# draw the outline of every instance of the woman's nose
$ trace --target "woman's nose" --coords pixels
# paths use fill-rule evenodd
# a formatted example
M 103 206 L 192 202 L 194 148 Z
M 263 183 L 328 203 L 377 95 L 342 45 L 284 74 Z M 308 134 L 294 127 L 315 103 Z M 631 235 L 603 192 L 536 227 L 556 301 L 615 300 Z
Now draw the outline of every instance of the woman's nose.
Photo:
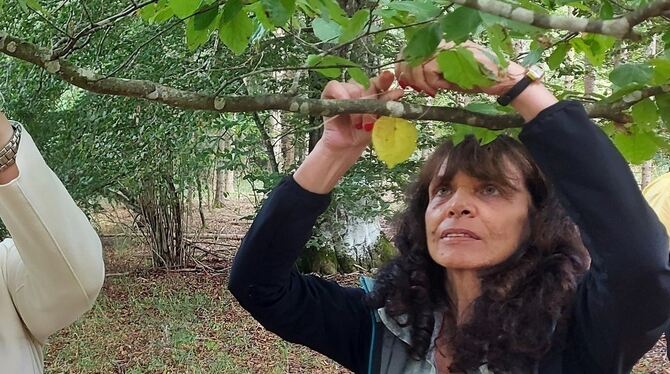
M 463 216 L 472 216 L 472 210 L 466 207 L 455 207 L 451 209 L 450 209 L 447 215 L 451 218 L 459 218 Z
M 447 214 L 449 218 L 459 218 L 465 216 L 472 216 L 474 213 L 474 209 L 471 203 L 470 198 L 467 194 L 468 193 L 458 190 L 452 197 L 448 210 Z

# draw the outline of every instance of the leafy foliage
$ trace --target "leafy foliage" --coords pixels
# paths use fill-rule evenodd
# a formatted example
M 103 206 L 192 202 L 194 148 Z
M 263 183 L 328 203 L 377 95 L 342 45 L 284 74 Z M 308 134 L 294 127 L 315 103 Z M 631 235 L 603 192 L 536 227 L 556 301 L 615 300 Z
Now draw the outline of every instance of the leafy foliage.
M 435 56 L 445 77 L 464 88 L 489 85 L 493 77 L 476 62 L 469 51 L 457 45 L 468 38 L 487 45 L 503 70 L 508 59 L 527 64 L 537 62 L 549 68 L 545 81 L 559 97 L 604 105 L 631 103 L 619 113 L 628 123 L 615 123 L 610 119 L 597 120 L 629 162 L 640 163 L 652 158 L 665 158 L 670 149 L 670 94 L 667 89 L 642 98 L 641 92 L 670 84 L 670 34 L 666 18 L 658 17 L 638 25 L 639 41 L 623 40 L 605 35 L 544 29 L 441 0 L 385 0 L 374 2 L 333 0 L 159 0 L 143 2 L 136 7 L 124 1 L 53 2 L 42 0 L 0 0 L 0 29 L 60 54 L 62 58 L 86 70 L 117 77 L 155 82 L 201 94 L 256 96 L 271 93 L 298 94 L 316 99 L 328 79 L 351 79 L 367 86 L 371 76 L 405 58 L 416 65 Z M 0 107 L 12 117 L 25 123 L 52 165 L 81 204 L 94 211 L 104 200 L 124 204 L 124 198 L 140 196 L 146 183 L 160 175 L 170 177 L 180 194 L 193 205 L 196 195 L 210 192 L 208 179 L 215 168 L 236 171 L 255 193 L 267 192 L 282 175 L 293 171 L 319 136 L 321 118 L 279 112 L 220 114 L 184 111 L 132 99 L 102 97 L 76 89 L 46 71 L 7 57 L 1 57 Z M 453 123 L 418 123 L 417 148 L 408 161 L 389 170 L 369 153 L 335 192 L 333 207 L 322 219 L 314 240 L 324 246 L 337 242 L 343 212 L 359 217 L 390 216 L 393 210 L 388 191 L 398 198 L 420 159 L 445 137 L 461 138 L 474 133 L 483 143 L 494 139 L 500 132 Z M 566 15 L 594 20 L 614 19 L 646 4 L 646 0 L 597 1 L 591 0 L 512 0 L 511 4 L 545 15 Z M 463 107 L 474 113 L 508 114 L 489 98 L 449 93 L 432 99 L 409 93 L 406 101 L 423 104 Z M 595 74 L 595 93 L 585 93 L 585 77 Z M 457 46 L 445 51 L 438 49 L 441 40 L 452 41 Z M 225 149 L 216 148 L 219 139 L 231 140 Z

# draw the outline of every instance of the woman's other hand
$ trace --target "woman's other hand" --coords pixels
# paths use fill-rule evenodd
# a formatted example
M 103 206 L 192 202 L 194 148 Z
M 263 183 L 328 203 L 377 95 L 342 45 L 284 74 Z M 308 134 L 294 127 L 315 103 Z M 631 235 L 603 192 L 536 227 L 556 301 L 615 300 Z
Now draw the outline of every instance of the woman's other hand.
M 378 116 L 367 114 L 343 114 L 332 117 L 324 117 L 324 131 L 320 143 L 329 150 L 338 152 L 349 151 L 360 156 L 370 142 L 372 127 Z M 393 72 L 385 71 L 378 76 L 370 80 L 370 86 L 366 89 L 361 85 L 351 81 L 346 83 L 335 81 L 329 81 L 321 95 L 321 99 L 338 99 L 345 100 L 368 99 L 376 99 L 388 101 L 394 101 L 400 99 L 404 93 L 402 89 L 390 89 L 395 79 Z
M 505 70 L 501 71 L 495 61 L 490 58 L 494 54 L 481 45 L 469 41 L 460 45 L 469 49 L 473 54 L 476 60 L 493 73 L 497 80 L 492 85 L 485 87 L 475 87 L 471 89 L 464 89 L 451 82 L 445 80 L 435 58 L 429 60 L 420 65 L 413 67 L 404 62 L 396 64 L 396 76 L 401 87 L 410 87 L 420 92 L 424 92 L 429 95 L 435 96 L 439 90 L 448 90 L 469 93 L 484 93 L 496 96 L 501 96 L 507 92 L 525 76 L 526 69 L 513 61 L 509 63 Z M 546 89 L 539 80 L 531 84 L 511 102 L 511 106 L 528 122 L 537 116 L 540 112 L 558 101 L 551 92 Z M 456 47 L 453 43 L 444 43 L 440 44 L 439 50 L 443 50 Z
M 369 114 L 344 114 L 331 117 L 325 117 L 323 135 L 312 151 L 294 174 L 295 181 L 306 190 L 321 194 L 330 192 L 348 170 L 354 165 L 370 142 L 372 128 L 377 116 Z M 368 89 L 354 82 L 345 83 L 334 81 L 329 82 L 322 93 L 322 99 L 334 99 L 349 100 L 364 99 L 397 100 L 401 98 L 405 92 L 401 89 L 390 89 L 396 76 L 391 72 L 385 72 L 370 80 L 370 85 Z

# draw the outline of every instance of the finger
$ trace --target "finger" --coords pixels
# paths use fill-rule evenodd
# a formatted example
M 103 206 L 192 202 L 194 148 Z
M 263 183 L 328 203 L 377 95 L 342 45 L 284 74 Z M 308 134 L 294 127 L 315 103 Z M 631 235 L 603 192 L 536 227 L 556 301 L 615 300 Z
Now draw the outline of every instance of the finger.
M 429 86 L 426 82 L 424 71 L 424 66 L 420 65 L 412 68 L 411 73 L 411 79 L 410 86 L 419 92 L 424 92 L 434 97 L 436 93 L 434 89 Z
M 336 81 L 329 81 L 322 93 L 322 99 L 330 99 L 345 100 L 360 97 L 360 92 L 362 89 L 358 86 L 348 83 L 344 83 Z M 362 118 L 360 114 L 345 114 L 336 116 L 334 118 L 340 117 L 340 118 L 344 119 L 356 128 L 362 128 Z
M 359 99 L 364 98 L 366 93 L 364 89 L 360 84 L 356 83 L 344 83 L 343 86 L 347 90 L 350 99 Z M 349 114 L 350 122 L 356 129 L 363 129 L 363 118 L 362 114 L 358 114 L 354 113 L 355 114 Z
M 365 91 L 365 99 L 374 99 L 378 98 L 379 94 L 385 91 L 390 87 L 394 80 L 394 74 L 389 71 L 384 71 L 379 75 L 369 80 L 369 87 Z
M 377 77 L 370 79 L 368 88 L 364 90 L 363 94 L 361 98 L 364 99 L 377 99 L 379 95 L 382 90 L 379 87 L 379 85 Z
M 378 91 L 385 91 L 389 90 L 395 79 L 395 75 L 390 71 L 383 71 L 379 76 L 373 79 L 374 82 L 376 87 L 377 87 Z
M 449 82 L 445 80 L 435 60 L 430 60 L 424 67 L 424 73 L 427 84 L 436 91 L 440 89 L 450 89 L 452 88 Z
M 402 76 L 401 78 L 402 72 L 402 64 L 401 62 L 397 62 L 394 66 L 394 71 L 395 77 L 398 81 L 400 83 Z
M 404 59 L 403 55 L 403 51 L 401 49 L 401 51 L 397 56 L 397 61 L 399 61 L 395 63 L 394 70 L 395 78 L 399 80 L 399 84 L 404 68 L 404 64 L 403 59 Z
M 411 75 L 409 74 L 410 68 L 408 64 L 404 62 L 402 62 L 398 64 L 396 71 L 396 77 L 401 88 L 406 88 L 409 84 L 410 78 L 411 80 Z
M 342 84 L 345 90 L 347 90 L 350 99 L 359 99 L 366 95 L 366 90 L 359 84 L 355 82 L 348 82 Z
M 404 90 L 400 89 L 395 89 L 387 91 L 380 95 L 380 100 L 389 101 L 396 101 L 400 99 L 404 96 Z
M 362 128 L 364 131 L 371 132 L 376 121 L 378 117 L 378 116 L 371 114 L 365 114 L 363 115 L 362 116 Z
M 329 81 L 326 85 L 321 95 L 321 99 L 350 99 L 351 97 L 346 87 L 346 83 L 344 83 L 337 81 Z

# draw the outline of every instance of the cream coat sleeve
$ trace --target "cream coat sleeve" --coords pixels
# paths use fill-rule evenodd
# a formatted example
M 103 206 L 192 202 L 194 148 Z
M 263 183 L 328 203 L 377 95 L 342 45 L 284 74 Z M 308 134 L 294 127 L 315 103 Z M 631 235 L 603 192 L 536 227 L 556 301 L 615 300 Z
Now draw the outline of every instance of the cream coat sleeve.
M 25 326 L 37 341 L 44 343 L 48 336 L 72 323 L 92 306 L 102 286 L 104 279 L 104 268 L 100 239 L 84 214 L 77 206 L 61 182 L 45 162 L 28 133 L 23 131 L 17 157 L 19 176 L 8 184 L 0 186 L 0 215 L 12 237 L 1 242 L 7 251 L 7 260 L 5 264 L 6 283 L 14 305 Z

